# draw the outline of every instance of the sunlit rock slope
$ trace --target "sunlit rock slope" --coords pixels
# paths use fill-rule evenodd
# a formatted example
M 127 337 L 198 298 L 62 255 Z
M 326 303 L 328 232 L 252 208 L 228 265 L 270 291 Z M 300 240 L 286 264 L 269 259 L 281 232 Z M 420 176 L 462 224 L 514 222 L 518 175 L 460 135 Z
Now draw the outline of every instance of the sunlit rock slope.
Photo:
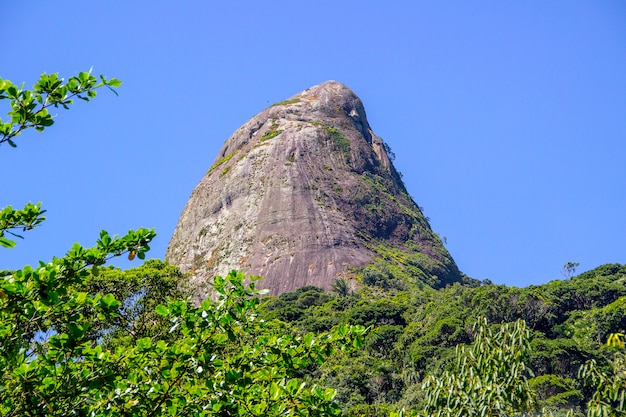
M 329 81 L 305 90 L 260 112 L 238 129 L 226 141 L 207 173 L 193 191 L 177 225 L 166 254 L 167 260 L 192 274 L 192 284 L 199 286 L 215 275 L 223 275 L 232 269 L 241 269 L 248 274 L 265 276 L 258 286 L 277 294 L 306 285 L 315 285 L 328 289 L 337 278 L 356 276 L 355 272 L 375 259 L 398 250 L 409 253 L 418 279 L 435 288 L 460 279 L 458 268 L 405 188 L 388 155 L 385 144 L 369 127 L 362 101 L 348 88 L 339 82 Z M 407 262 L 401 256 L 397 262 Z

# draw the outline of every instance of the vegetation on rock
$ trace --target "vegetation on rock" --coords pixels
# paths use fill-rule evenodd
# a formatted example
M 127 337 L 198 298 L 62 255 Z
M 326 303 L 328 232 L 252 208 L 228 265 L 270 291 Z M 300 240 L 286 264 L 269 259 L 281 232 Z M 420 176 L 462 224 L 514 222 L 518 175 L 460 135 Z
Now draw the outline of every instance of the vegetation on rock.
M 396 267 L 390 264 L 390 270 L 403 270 L 422 285 L 440 287 L 463 279 L 454 261 L 418 207 L 407 192 L 387 153 L 388 146 L 370 129 L 361 100 L 344 84 L 330 81 L 313 87 L 262 111 L 240 127 L 224 144 L 211 168 L 194 190 L 182 213 L 166 252 L 166 259 L 186 273 L 191 273 L 191 281 L 197 288 L 215 275 L 223 275 L 232 269 L 266 277 L 259 285 L 276 295 L 312 284 L 329 291 L 337 278 L 354 281 L 354 271 L 369 265 L 375 269 L 387 252 L 402 253 L 407 263 Z
M 297 103 L 301 100 L 297 98 L 293 99 L 285 100 L 272 104 L 270 107 L 279 106 L 283 106 Z

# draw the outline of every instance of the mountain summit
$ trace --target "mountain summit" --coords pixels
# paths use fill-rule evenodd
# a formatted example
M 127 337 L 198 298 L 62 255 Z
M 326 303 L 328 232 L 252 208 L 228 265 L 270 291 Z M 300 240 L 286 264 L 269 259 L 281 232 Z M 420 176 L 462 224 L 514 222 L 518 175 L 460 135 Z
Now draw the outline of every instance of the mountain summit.
M 194 190 L 180 218 L 167 250 L 166 259 L 192 275 L 192 284 L 200 286 L 215 275 L 223 275 L 232 269 L 242 270 L 246 273 L 266 277 L 257 285 L 275 294 L 292 291 L 307 284 L 329 289 L 336 279 L 354 277 L 355 271 L 387 256 L 401 267 L 411 266 L 415 280 L 437 287 L 460 280 L 459 269 L 405 188 L 389 157 L 389 148 L 370 128 L 362 102 L 349 88 L 339 82 L 329 81 L 310 88 L 262 111 L 238 129 L 225 143 L 207 173 Z M 407 257 L 392 254 L 411 254 Z

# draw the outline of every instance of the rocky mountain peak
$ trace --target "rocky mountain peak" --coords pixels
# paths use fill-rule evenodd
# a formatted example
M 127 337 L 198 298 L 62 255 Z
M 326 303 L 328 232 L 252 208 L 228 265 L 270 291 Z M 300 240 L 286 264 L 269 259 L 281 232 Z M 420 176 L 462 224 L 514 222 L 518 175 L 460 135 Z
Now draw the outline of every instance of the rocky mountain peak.
M 277 294 L 308 285 L 315 285 L 328 289 L 337 278 L 354 278 L 356 271 L 378 259 L 389 248 L 415 254 L 417 271 L 429 285 L 438 286 L 461 278 L 456 265 L 406 190 L 388 155 L 385 144 L 370 128 L 362 102 L 347 86 L 335 81 L 328 81 L 303 91 L 262 111 L 239 128 L 225 143 L 207 173 L 194 190 L 181 216 L 166 253 L 167 260 L 192 274 L 192 283 L 199 286 L 215 275 L 223 275 L 232 269 L 241 269 L 248 274 L 265 276 L 258 286 Z

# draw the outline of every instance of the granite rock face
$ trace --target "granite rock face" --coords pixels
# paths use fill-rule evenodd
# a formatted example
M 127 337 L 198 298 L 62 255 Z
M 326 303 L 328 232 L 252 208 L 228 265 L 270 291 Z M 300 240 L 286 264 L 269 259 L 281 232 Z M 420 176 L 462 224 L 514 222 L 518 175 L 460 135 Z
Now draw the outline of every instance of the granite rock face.
M 192 275 L 192 285 L 202 288 L 202 284 L 216 275 L 224 275 L 233 269 L 243 270 L 247 274 L 266 277 L 257 284 L 276 295 L 307 285 L 314 285 L 328 289 L 337 278 L 354 276 L 356 270 L 368 264 L 379 255 L 381 245 L 407 251 L 417 251 L 424 255 L 420 267 L 425 276 L 435 279 L 434 286 L 440 286 L 460 279 L 458 268 L 406 190 L 387 153 L 385 143 L 370 129 L 361 100 L 346 86 L 332 80 L 308 89 L 259 113 L 242 126 L 226 141 L 208 172 L 196 187 L 182 213 L 167 250 L 166 259 Z

